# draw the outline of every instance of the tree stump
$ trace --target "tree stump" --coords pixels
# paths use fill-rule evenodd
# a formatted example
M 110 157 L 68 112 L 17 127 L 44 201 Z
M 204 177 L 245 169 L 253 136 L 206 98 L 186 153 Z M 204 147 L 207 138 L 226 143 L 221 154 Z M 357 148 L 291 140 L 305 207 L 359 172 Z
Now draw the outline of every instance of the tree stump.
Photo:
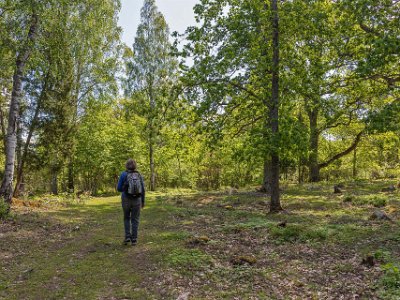
M 366 266 L 369 267 L 369 268 L 374 266 L 375 264 L 375 260 L 373 256 L 368 256 L 364 258 L 363 257 L 361 264 Z
M 334 185 L 334 193 L 337 194 L 341 194 L 342 192 L 342 191 L 339 187 L 338 185 Z

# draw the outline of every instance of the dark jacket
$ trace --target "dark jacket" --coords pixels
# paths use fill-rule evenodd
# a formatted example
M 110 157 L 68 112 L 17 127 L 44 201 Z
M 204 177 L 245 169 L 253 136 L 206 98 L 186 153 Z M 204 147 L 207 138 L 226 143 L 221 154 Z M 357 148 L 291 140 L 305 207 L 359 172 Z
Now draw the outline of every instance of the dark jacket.
M 144 207 L 145 203 L 145 187 L 143 178 L 139 172 L 135 171 L 128 170 L 123 172 L 122 172 L 119 178 L 118 184 L 117 187 L 118 192 L 119 192 L 123 193 L 121 195 L 122 199 L 131 199 L 129 198 L 135 199 L 131 197 L 133 196 L 127 194 L 125 190 L 124 192 L 124 186 L 127 179 L 127 173 L 130 172 L 135 172 L 139 173 L 139 177 L 142 185 L 143 191 L 142 195 L 139 197 L 141 197 L 142 207 Z

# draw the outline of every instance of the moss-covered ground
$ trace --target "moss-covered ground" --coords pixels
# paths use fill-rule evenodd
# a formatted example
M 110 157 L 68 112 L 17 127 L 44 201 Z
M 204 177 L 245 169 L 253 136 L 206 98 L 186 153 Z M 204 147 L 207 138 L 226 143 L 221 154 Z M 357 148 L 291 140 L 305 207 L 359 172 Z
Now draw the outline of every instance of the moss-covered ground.
M 0 299 L 222 299 L 400 299 L 400 192 L 380 192 L 392 182 L 345 182 L 342 195 L 333 194 L 332 184 L 283 186 L 282 204 L 286 211 L 278 214 L 268 214 L 268 197 L 254 192 L 240 192 L 236 194 L 216 193 L 154 193 L 149 195 L 146 208 L 142 211 L 139 243 L 136 247 L 122 245 L 123 233 L 122 215 L 119 197 L 89 199 L 83 204 L 57 207 L 47 203 L 38 207 L 16 207 L 11 217 L 0 222 Z M 385 211 L 393 221 L 373 220 L 369 218 L 376 209 Z

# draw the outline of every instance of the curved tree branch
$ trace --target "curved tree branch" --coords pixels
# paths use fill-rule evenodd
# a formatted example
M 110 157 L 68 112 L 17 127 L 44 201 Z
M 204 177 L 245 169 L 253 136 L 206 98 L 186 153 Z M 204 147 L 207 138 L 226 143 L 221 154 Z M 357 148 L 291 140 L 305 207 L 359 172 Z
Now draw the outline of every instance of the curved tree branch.
M 319 169 L 326 167 L 333 162 L 338 159 L 348 154 L 355 149 L 360 141 L 364 131 L 360 131 L 362 132 L 358 133 L 355 139 L 351 145 L 345 150 L 335 155 L 330 159 L 325 162 L 321 163 L 318 165 Z

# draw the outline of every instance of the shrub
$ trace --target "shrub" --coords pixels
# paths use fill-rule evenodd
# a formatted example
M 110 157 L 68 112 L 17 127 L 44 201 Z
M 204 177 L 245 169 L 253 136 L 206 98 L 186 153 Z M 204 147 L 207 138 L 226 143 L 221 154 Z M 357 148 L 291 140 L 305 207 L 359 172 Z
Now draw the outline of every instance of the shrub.
M 382 269 L 384 272 L 384 274 L 381 280 L 383 285 L 388 289 L 396 289 L 396 290 L 400 288 L 400 271 L 399 266 L 391 263 L 387 263 L 389 264 L 382 265 Z
M 283 228 L 279 227 L 272 227 L 270 232 L 271 236 L 272 237 L 282 242 L 294 242 L 298 240 L 299 240 L 301 233 L 302 229 L 298 226 L 288 226 Z
M 312 227 L 305 227 L 298 225 L 289 225 L 285 227 L 271 227 L 270 231 L 271 237 L 275 239 L 279 242 L 296 242 L 296 241 L 300 242 L 321 241 L 327 239 L 328 235 L 327 229 L 319 227 L 316 228 Z
M 326 240 L 328 236 L 328 232 L 327 229 L 323 228 L 318 228 L 314 229 L 305 231 L 302 237 L 302 240 L 309 241 L 321 241 Z
M 387 199 L 375 196 L 372 201 L 371 204 L 375 207 L 383 207 L 387 205 Z
M 389 261 L 391 258 L 391 253 L 388 251 L 380 249 L 376 250 L 373 256 L 374 256 L 374 258 L 380 261 L 385 262 Z
M 0 219 L 2 219 L 8 216 L 8 206 L 1 198 L 0 200 Z
M 362 206 L 363 205 L 371 205 L 378 208 L 383 207 L 387 205 L 387 201 L 386 197 L 380 196 L 368 196 L 366 197 L 358 197 L 352 201 L 354 205 Z
M 350 195 L 346 195 L 348 196 L 345 196 L 343 202 L 352 202 L 354 200 L 354 196 Z
M 379 282 L 379 286 L 380 286 L 379 290 L 380 298 L 383 299 L 400 299 L 400 270 L 398 264 L 390 263 L 381 266 L 384 273 Z

